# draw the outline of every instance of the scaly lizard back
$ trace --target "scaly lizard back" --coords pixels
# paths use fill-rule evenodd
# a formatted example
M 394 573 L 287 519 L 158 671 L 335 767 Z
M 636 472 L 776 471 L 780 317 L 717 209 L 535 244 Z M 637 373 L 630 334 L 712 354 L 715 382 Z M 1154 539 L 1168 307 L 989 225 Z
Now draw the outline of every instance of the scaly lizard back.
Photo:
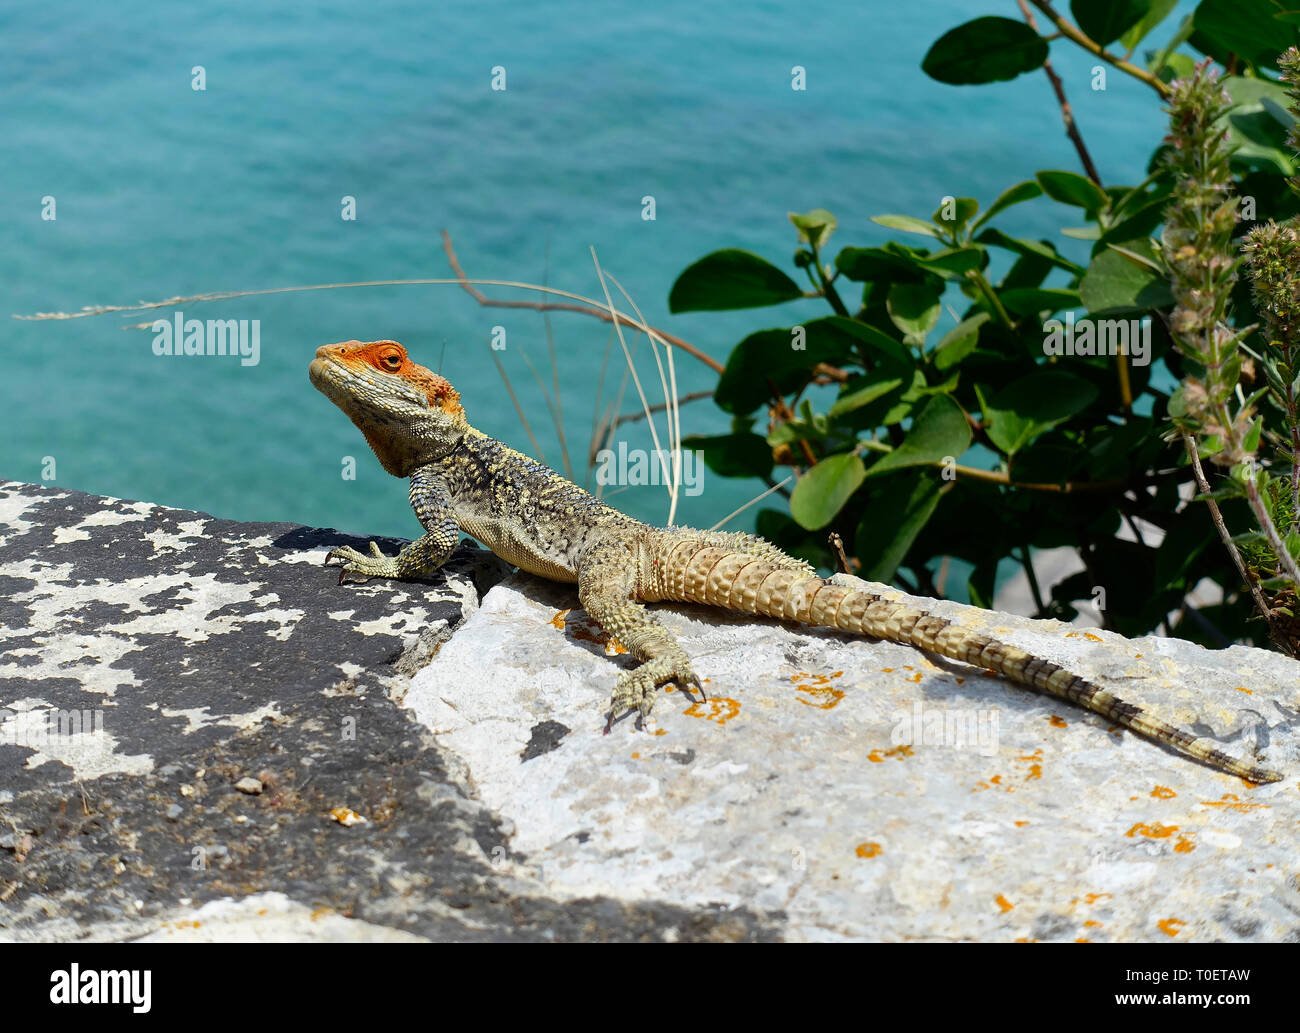
M 453 551 L 463 530 L 521 569 L 555 580 L 577 582 L 579 598 L 589 615 L 644 663 L 617 678 L 606 728 L 626 710 L 649 714 L 660 685 L 672 682 L 684 691 L 701 687 L 685 652 L 642 603 L 661 601 L 692 602 L 830 628 L 902 643 L 1000 673 L 1012 680 L 1088 708 L 1141 735 L 1222 770 L 1256 782 L 1278 781 L 1281 775 L 1221 751 L 1215 743 L 1173 726 L 1051 662 L 910 605 L 882 584 L 865 591 L 818 577 L 812 568 L 756 536 L 648 526 L 609 507 L 542 464 L 475 430 L 467 421 L 457 393 L 444 378 L 411 361 L 396 341 L 349 342 L 321 347 L 310 367 L 311 381 L 355 422 L 389 474 L 411 478 L 410 501 L 427 533 L 389 559 L 372 542 L 370 556 L 345 546 L 331 551 L 326 559 L 341 561 L 341 576 L 416 578 L 437 569 Z

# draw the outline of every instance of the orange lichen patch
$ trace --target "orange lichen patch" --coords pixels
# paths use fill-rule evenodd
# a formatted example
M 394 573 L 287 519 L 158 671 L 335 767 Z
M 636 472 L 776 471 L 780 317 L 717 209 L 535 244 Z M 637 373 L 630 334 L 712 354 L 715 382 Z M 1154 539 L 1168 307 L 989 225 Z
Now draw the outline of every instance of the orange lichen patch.
M 883 668 L 880 673 L 892 673 L 894 670 L 894 668 Z
M 917 670 L 914 674 L 904 679 L 909 682 L 918 683 L 922 680 L 923 672 Z
M 660 736 L 668 734 L 666 730 L 662 728 L 658 728 L 654 730 L 653 735 Z
M 568 615 L 573 612 L 570 608 L 556 613 L 549 622 L 552 627 L 565 632 L 575 641 L 587 641 L 603 646 L 606 655 L 610 656 L 627 653 L 627 649 L 615 638 L 598 625 L 583 611 L 579 611 L 580 616 L 569 619 Z
M 366 818 L 349 808 L 345 807 L 336 807 L 329 812 L 331 818 L 336 822 L 346 827 L 350 827 L 354 825 L 367 822 Z
M 1004 895 L 999 894 L 994 898 L 1002 913 L 1006 913 L 1014 909 L 1015 905 L 1008 901 Z
M 1049 723 L 1054 727 L 1059 728 L 1064 728 L 1068 726 L 1068 722 L 1064 719 L 1053 714 L 1049 719 Z
M 689 716 L 705 719 L 724 725 L 740 713 L 741 705 L 737 700 L 724 697 L 712 697 L 706 701 L 693 703 L 684 713 Z M 708 710 L 702 709 L 707 706 Z
M 310 916 L 311 920 L 316 921 L 326 916 L 334 913 L 334 909 L 331 907 L 320 907 L 312 912 Z
M 1219 807 L 1242 812 L 1260 808 L 1271 808 L 1270 804 L 1259 802 L 1253 802 L 1243 801 L 1234 794 L 1226 793 L 1219 801 L 1200 801 L 1202 806 L 1213 807 Z
M 1168 918 L 1157 922 L 1158 928 L 1168 936 L 1173 937 L 1177 936 L 1179 931 L 1182 926 L 1186 925 L 1185 921 L 1175 918 Z
M 1170 788 L 1158 785 L 1156 785 L 1150 794 L 1151 797 L 1159 799 L 1170 799 L 1176 797 L 1176 792 Z
M 1102 923 L 1093 919 L 1089 919 L 1083 923 L 1085 927 L 1094 928 L 1098 928 L 1102 927 Z
M 843 676 L 843 670 L 827 675 L 799 672 L 791 676 L 791 681 L 799 691 L 808 694 L 813 700 L 797 699 L 803 704 L 826 710 L 834 708 L 844 698 L 845 692 L 831 686 L 831 680 Z
M 1134 838 L 1139 835 L 1148 838 L 1168 838 L 1178 831 L 1179 826 L 1171 825 L 1163 825 L 1159 823 L 1137 823 L 1125 833 L 1126 838 Z
M 1244 693 L 1253 695 L 1253 691 L 1245 687 L 1240 686 L 1234 687 L 1235 691 L 1239 691 Z
M 1026 820 L 1019 820 L 1014 822 L 1016 827 L 1023 827 L 1027 826 L 1031 823 Z
M 1042 780 L 1042 752 L 1041 748 L 1031 754 L 1021 755 L 1014 759 L 1019 763 L 1027 763 L 1029 766 L 1023 777 L 1023 781 Z M 975 792 L 995 788 L 1000 788 L 1007 792 L 1016 792 L 1016 786 L 1011 784 L 1003 785 L 1003 776 L 999 774 L 977 784 L 971 791 Z
M 1135 659 L 1142 659 L 1144 654 L 1140 653 L 1136 654 L 1134 654 Z
M 1086 904 L 1091 905 L 1102 899 L 1109 899 L 1113 895 L 1107 892 L 1086 894 L 1083 899 Z
M 1020 943 L 1037 943 L 1039 940 L 1023 937 L 1019 937 L 1013 942 Z
M 1186 836 L 1181 836 L 1175 844 L 1174 851 L 1181 853 L 1191 853 L 1195 848 L 1195 844 Z
M 880 844 L 875 842 L 864 842 L 857 845 L 855 852 L 856 856 L 863 858 L 873 858 L 881 854 L 882 848 Z
M 1074 942 L 1079 943 L 1089 943 L 1093 942 L 1089 939 L 1084 937 L 1076 938 Z
M 1094 642 L 1100 642 L 1104 641 L 1102 637 L 1086 632 L 1070 632 L 1065 635 L 1065 638 L 1083 637 Z
M 901 745 L 887 750 L 877 749 L 873 750 L 868 754 L 867 758 L 870 762 L 877 763 L 883 763 L 886 758 L 891 757 L 896 757 L 900 759 L 913 755 L 914 751 L 912 746 L 908 745 Z

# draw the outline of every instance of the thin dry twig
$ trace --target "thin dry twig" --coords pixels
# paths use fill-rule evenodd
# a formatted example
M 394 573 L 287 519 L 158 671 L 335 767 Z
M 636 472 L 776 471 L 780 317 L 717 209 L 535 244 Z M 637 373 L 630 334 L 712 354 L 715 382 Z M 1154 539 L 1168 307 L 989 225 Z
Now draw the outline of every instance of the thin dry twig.
M 458 277 L 456 281 L 482 305 L 490 307 L 525 308 L 540 311 L 573 311 L 642 331 L 687 352 L 719 373 L 723 371 L 723 365 L 682 339 L 635 320 L 609 306 L 602 309 L 597 301 L 569 292 L 547 288 L 544 292 L 574 299 L 586 303 L 582 305 L 571 304 L 491 299 L 475 288 L 474 284 L 512 286 L 534 290 L 542 290 L 536 286 L 514 282 L 473 279 L 466 277 L 456 256 L 449 233 L 443 229 L 442 237 L 449 264 Z
M 1216 501 L 1210 494 L 1212 490 L 1205 476 L 1195 441 L 1187 430 L 1182 430 L 1181 435 L 1184 446 L 1192 465 L 1200 492 L 1208 504 L 1212 519 L 1225 546 L 1230 555 L 1242 581 L 1249 588 L 1257 609 L 1271 629 L 1275 622 L 1274 616 L 1254 578 L 1250 575 L 1226 525 Z
M 743 512 L 772 494 L 780 490 L 794 478 L 792 473 L 781 481 L 774 484 L 764 492 L 732 512 L 711 526 L 708 530 L 717 530 Z

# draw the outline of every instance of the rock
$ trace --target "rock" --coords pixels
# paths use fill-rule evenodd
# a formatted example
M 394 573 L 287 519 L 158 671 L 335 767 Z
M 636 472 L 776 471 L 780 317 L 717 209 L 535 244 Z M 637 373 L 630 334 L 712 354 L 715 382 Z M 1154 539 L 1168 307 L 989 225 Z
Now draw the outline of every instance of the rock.
M 964 617 L 985 631 L 1077 671 L 1172 721 L 1247 753 L 1256 744 L 1286 781 L 1257 788 L 1115 728 L 1098 715 L 909 647 L 688 606 L 657 606 L 657 615 L 681 640 L 709 694 L 707 703 L 662 693 L 647 732 L 625 718 L 604 736 L 604 712 L 616 673 L 631 663 L 577 606 L 574 588 L 517 575 L 497 586 L 411 685 L 403 701 L 444 747 L 466 759 L 481 799 L 516 829 L 510 844 L 538 865 L 557 896 L 601 893 L 627 902 L 651 897 L 689 907 L 712 903 L 789 916 L 781 934 L 793 939 L 1144 940 L 1157 942 L 1300 939 L 1300 889 L 1295 870 L 1295 830 L 1300 819 L 1300 664 L 1275 653 L 1239 646 L 1217 651 L 1169 638 L 1137 638 L 926 601 L 939 615 Z
M 1215 652 L 1169 638 L 1134 639 L 940 603 L 931 606 L 1079 672 L 1240 753 L 1256 747 L 1286 781 L 1255 788 L 1115 728 L 1094 714 L 903 646 L 683 605 L 654 608 L 681 639 L 710 693 L 707 702 L 663 692 L 647 731 L 626 718 L 602 735 L 614 675 L 631 664 L 578 607 L 575 588 L 503 572 L 499 561 L 464 543 L 445 570 L 422 582 L 340 585 L 319 563 L 330 546 L 370 539 L 288 525 L 238 524 L 194 513 L 0 481 L 0 830 L 0 939 L 667 940 L 877 939 L 1238 941 L 1300 939 L 1294 831 L 1300 818 L 1300 663 L 1244 646 Z M 257 802 L 229 789 L 243 779 L 263 786 Z
M 259 779 L 250 777 L 244 777 L 235 782 L 235 788 L 241 792 L 248 795 L 260 795 L 263 790 L 263 784 Z
M 366 550 L 370 538 L 287 524 L 242 524 L 199 513 L 0 481 L 0 828 L 30 833 L 31 846 L 20 863 L 13 849 L 0 851 L 0 940 L 104 940 L 181 935 L 174 925 L 220 914 L 236 938 L 255 928 L 257 938 L 505 940 L 773 939 L 777 923 L 754 913 L 586 895 L 578 901 L 554 898 L 534 868 L 510 846 L 508 831 L 475 796 L 463 762 L 435 746 L 425 729 L 394 701 L 408 685 L 401 671 L 408 649 L 430 655 L 505 570 L 499 560 L 467 542 L 435 577 L 414 583 L 337 584 L 338 573 L 321 565 L 328 548 L 345 543 Z M 273 772 L 256 804 L 228 787 L 247 772 Z M 342 805 L 368 817 L 367 823 L 344 829 L 327 812 Z M 286 907 L 252 918 L 266 894 L 281 894 Z M 319 908 L 331 909 L 337 920 L 306 922 Z M 379 539 L 390 554 L 404 543 Z

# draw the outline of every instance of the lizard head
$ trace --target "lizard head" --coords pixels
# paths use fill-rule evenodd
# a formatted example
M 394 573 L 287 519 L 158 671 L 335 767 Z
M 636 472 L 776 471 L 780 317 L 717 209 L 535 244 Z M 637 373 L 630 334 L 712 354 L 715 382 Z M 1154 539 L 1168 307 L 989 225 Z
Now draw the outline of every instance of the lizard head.
M 409 476 L 416 466 L 449 450 L 469 427 L 458 394 L 447 380 L 410 360 L 403 346 L 393 341 L 360 342 L 355 340 L 320 347 L 308 370 L 312 384 L 346 413 L 363 434 L 386 471 L 396 476 Z

